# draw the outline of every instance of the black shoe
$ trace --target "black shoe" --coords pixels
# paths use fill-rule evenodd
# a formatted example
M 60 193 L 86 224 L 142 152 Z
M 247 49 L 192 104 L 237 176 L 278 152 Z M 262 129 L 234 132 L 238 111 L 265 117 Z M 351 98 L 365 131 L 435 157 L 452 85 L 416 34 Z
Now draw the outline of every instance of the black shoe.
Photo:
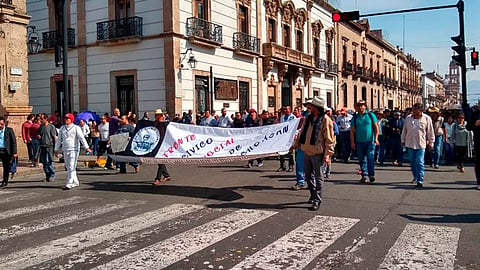
M 314 200 L 313 198 L 309 198 L 308 203 L 309 204 L 313 204 Z
M 374 183 L 375 182 L 375 178 L 376 177 L 373 176 L 369 177 L 369 181 L 370 183 Z
M 366 181 L 366 176 L 362 176 L 362 178 L 358 181 L 361 183 L 365 183 Z
M 292 172 L 293 171 L 293 167 L 290 166 L 287 171 L 288 172 Z
M 286 168 L 283 168 L 281 167 L 277 169 L 277 172 L 284 171 L 286 171 Z
M 311 211 L 315 211 L 319 209 L 320 205 L 320 203 L 318 202 L 313 202 L 312 204 L 308 209 Z
M 417 181 L 416 187 L 418 188 L 422 188 L 423 187 L 423 183 L 418 183 Z
M 8 184 L 8 182 L 2 182 L 2 184 L 0 186 L 2 187 L 6 187 Z
M 72 188 L 65 186 L 61 188 L 63 189 L 61 190 L 69 190 Z

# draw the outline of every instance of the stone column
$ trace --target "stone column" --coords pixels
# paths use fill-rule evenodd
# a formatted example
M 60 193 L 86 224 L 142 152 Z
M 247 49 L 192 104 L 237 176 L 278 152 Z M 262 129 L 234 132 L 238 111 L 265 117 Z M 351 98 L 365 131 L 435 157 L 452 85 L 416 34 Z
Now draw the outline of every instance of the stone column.
M 32 112 L 32 108 L 29 104 L 28 64 L 26 37 L 26 26 L 28 25 L 30 17 L 26 13 L 26 1 L 14 1 L 14 5 L 0 3 L 0 66 L 5 69 L 1 71 L 0 82 L 0 116 L 4 116 L 8 122 L 8 125 L 14 129 L 17 139 L 18 150 L 19 156 L 23 157 L 27 156 L 26 146 L 23 142 L 21 129 L 22 123 L 26 120 L 26 116 Z

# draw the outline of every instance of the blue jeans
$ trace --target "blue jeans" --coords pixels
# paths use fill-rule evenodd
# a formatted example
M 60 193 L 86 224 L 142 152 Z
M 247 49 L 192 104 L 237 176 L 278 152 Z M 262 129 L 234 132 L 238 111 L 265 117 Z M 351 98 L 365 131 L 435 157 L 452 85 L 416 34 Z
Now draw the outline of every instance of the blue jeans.
M 453 163 L 454 161 L 455 150 L 454 149 L 454 145 L 446 142 L 443 143 L 445 154 L 445 160 L 447 165 L 449 165 Z
M 32 152 L 34 160 L 38 160 L 40 156 L 40 140 L 38 139 L 33 139 L 32 142 Z
M 375 144 L 372 142 L 356 142 L 356 151 L 358 156 L 359 162 L 360 167 L 362 171 L 362 176 L 366 176 L 368 175 L 370 177 L 375 175 L 374 168 L 374 160 Z
M 126 162 L 116 162 L 119 163 L 120 171 L 121 172 L 123 173 L 126 172 Z M 133 166 L 135 168 L 139 167 L 139 163 L 133 162 L 129 162 L 129 165 Z
M 434 166 L 439 165 L 440 158 L 441 154 L 441 147 L 443 143 L 443 135 L 437 135 L 439 136 L 435 136 L 435 140 L 434 147 L 431 154 L 432 164 Z
M 92 140 L 92 155 L 95 155 L 96 156 L 98 152 L 99 137 L 93 137 L 91 138 Z
M 47 178 L 50 178 L 55 176 L 55 172 L 53 164 L 53 146 L 49 147 L 40 147 L 40 159 L 43 165 L 43 167 L 45 174 Z
M 305 181 L 304 166 L 304 152 L 299 148 L 297 148 L 296 151 L 296 177 L 297 185 L 304 185 Z
M 407 148 L 410 162 L 411 169 L 413 177 L 417 182 L 418 183 L 423 183 L 424 177 L 424 161 L 425 149 L 417 149 Z
M 385 138 L 384 140 L 380 140 L 380 145 L 375 147 L 375 160 L 377 160 L 380 162 L 378 163 L 383 163 L 385 158 L 385 153 L 386 149 L 387 141 Z

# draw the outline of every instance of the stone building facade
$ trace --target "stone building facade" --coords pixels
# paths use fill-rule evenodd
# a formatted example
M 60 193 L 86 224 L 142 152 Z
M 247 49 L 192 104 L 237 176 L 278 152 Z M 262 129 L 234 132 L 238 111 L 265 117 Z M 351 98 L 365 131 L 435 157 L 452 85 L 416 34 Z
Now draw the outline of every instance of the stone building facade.
M 456 104 L 461 104 L 462 100 L 462 97 L 460 91 L 460 68 L 456 63 L 456 62 L 452 60 L 449 64 L 449 73 L 445 75 L 445 94 L 448 104 L 448 108 L 452 108 Z
M 172 114 L 179 113 L 192 109 L 196 112 L 225 107 L 229 113 L 250 108 L 276 110 L 285 105 L 299 106 L 306 97 L 317 95 L 326 99 L 329 106 L 334 104 L 337 73 L 333 24 L 331 20 L 332 7 L 324 1 L 296 0 L 289 1 L 271 0 L 143 0 L 102 0 L 96 1 L 76 0 L 68 1 L 69 55 L 69 89 L 63 90 L 62 68 L 55 66 L 55 49 L 61 18 L 61 11 L 54 0 L 30 0 L 27 6 L 32 19 L 31 23 L 42 35 L 43 48 L 39 53 L 29 56 L 31 93 L 30 100 L 35 112 L 52 112 L 62 106 L 64 102 L 69 102 L 72 109 L 77 111 L 90 110 L 102 113 L 119 106 L 122 112 L 133 111 L 140 113 L 161 108 Z M 63 98 L 65 91 L 70 91 L 70 101 Z
M 26 152 L 26 148 L 22 141 L 21 125 L 26 120 L 26 116 L 33 110 L 29 103 L 29 85 L 27 49 L 26 37 L 27 33 L 26 27 L 29 23 L 30 17 L 26 12 L 26 0 L 1 0 L 0 3 L 0 99 L 0 115 L 5 116 L 9 126 L 13 128 L 17 137 L 19 155 L 24 155 Z

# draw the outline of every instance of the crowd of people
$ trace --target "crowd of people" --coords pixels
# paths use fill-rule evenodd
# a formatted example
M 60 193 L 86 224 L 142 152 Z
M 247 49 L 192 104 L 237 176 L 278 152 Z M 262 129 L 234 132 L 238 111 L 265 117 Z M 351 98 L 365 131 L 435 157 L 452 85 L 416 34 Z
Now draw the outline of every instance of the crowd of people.
M 466 158 L 476 157 L 475 175 L 480 179 L 480 128 L 480 103 L 476 106 L 462 110 L 441 110 L 436 107 L 430 107 L 424 113 L 422 104 L 415 104 L 410 108 L 402 111 L 398 110 L 382 109 L 369 110 L 362 99 L 355 103 L 355 111 L 350 111 L 345 108 L 337 110 L 327 107 L 323 99 L 316 97 L 305 101 L 304 108 L 285 106 L 277 112 L 269 112 L 264 110 L 260 113 L 253 109 L 228 115 L 226 109 L 222 108 L 219 114 L 210 110 L 194 115 L 192 110 L 171 117 L 160 109 L 154 111 L 154 121 L 166 123 L 170 122 L 222 128 L 245 128 L 275 124 L 302 118 L 290 152 L 281 154 L 278 171 L 295 172 L 297 182 L 290 189 L 297 190 L 309 188 L 310 195 L 311 210 L 317 210 L 321 202 L 322 181 L 331 177 L 332 169 L 332 161 L 347 162 L 353 159 L 358 159 L 360 183 L 375 183 L 375 166 L 385 166 L 388 161 L 394 166 L 403 166 L 405 160 L 409 161 L 413 178 L 412 182 L 418 187 L 423 187 L 425 164 L 437 169 L 443 164 L 450 165 L 455 162 L 460 173 L 465 172 L 464 163 Z M 107 112 L 97 120 L 87 121 L 83 119 L 74 124 L 76 115 L 69 113 L 64 116 L 62 126 L 60 115 L 56 112 L 49 118 L 47 114 L 29 115 L 22 126 L 22 139 L 27 146 L 30 165 L 37 168 L 41 162 L 45 173 L 45 181 L 55 181 L 55 173 L 52 157 L 62 151 L 67 173 L 64 189 L 70 189 L 79 185 L 76 173 L 76 165 L 79 153 L 91 154 L 96 156 L 95 166 L 102 167 L 106 170 L 117 170 L 121 173 L 127 173 L 127 164 L 123 162 L 114 162 L 108 155 L 104 166 L 100 165 L 106 153 L 111 154 L 110 137 L 115 134 L 126 133 L 132 138 L 138 118 L 135 113 L 122 114 L 117 107 L 111 115 Z M 2 186 L 8 185 L 8 163 L 17 156 L 13 130 L 5 127 L 5 119 L 0 118 L 0 157 L 3 163 L 4 171 Z M 158 185 L 171 179 L 166 166 L 160 163 L 153 184 Z M 263 158 L 249 160 L 245 167 L 263 166 Z M 129 163 L 137 174 L 140 169 L 140 163 Z M 151 120 L 147 111 L 143 116 L 142 120 Z M 480 181 L 477 180 L 477 189 L 480 189 Z

